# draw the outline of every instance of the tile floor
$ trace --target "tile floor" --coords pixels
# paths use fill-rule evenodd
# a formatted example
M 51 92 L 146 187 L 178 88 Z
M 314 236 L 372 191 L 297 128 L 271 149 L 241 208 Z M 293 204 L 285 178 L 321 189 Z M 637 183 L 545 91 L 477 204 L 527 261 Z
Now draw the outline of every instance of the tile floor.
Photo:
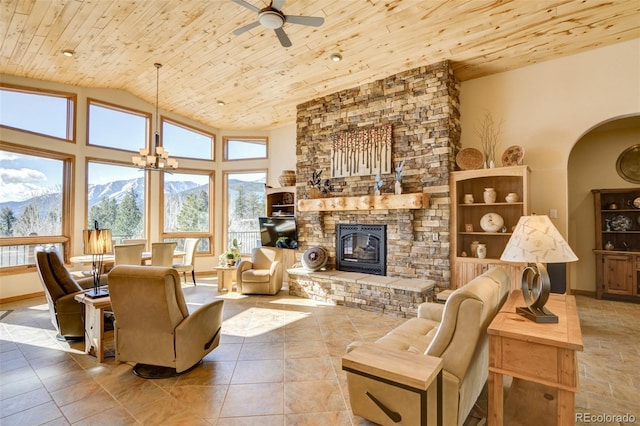
M 206 357 L 203 364 L 189 373 L 175 378 L 159 380 L 144 380 L 133 375 L 129 364 L 117 364 L 111 356 L 101 365 L 94 357 L 83 353 L 83 344 L 56 342 L 44 297 L 0 306 L 0 351 L 0 422 L 3 426 L 48 424 L 53 425 L 81 424 L 101 425 L 155 424 L 172 425 L 367 425 L 371 423 L 351 415 L 346 394 L 346 380 L 340 366 L 346 345 L 356 339 L 375 340 L 404 320 L 354 309 L 330 306 L 289 296 L 285 291 L 275 296 L 243 296 L 236 293 L 218 294 L 215 279 L 200 278 L 198 287 L 186 286 L 183 290 L 190 309 L 219 297 L 225 300 L 223 333 L 220 346 Z M 631 414 L 640 422 L 638 398 L 640 387 L 640 305 L 596 300 L 579 296 L 578 303 L 586 352 L 580 354 L 580 391 L 576 398 L 576 413 L 605 414 Z M 486 398 L 480 397 L 476 414 L 486 410 Z M 472 425 L 483 423 L 471 413 L 465 424 Z M 621 424 L 613 421 L 599 424 Z

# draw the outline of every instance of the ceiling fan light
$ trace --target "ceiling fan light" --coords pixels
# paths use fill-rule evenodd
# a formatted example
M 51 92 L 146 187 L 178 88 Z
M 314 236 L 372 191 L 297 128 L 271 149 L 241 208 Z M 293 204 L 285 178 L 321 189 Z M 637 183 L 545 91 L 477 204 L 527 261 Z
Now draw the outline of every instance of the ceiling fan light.
M 282 15 L 274 11 L 267 10 L 260 13 L 258 19 L 261 25 L 267 28 L 271 29 L 275 29 L 283 27 L 284 21 Z

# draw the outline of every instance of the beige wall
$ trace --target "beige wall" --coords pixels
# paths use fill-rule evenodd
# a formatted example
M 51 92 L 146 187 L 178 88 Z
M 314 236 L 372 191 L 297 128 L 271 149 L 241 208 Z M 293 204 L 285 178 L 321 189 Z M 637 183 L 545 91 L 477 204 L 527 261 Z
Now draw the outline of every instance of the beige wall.
M 497 157 L 510 145 L 522 145 L 525 150 L 524 163 L 531 167 L 531 211 L 538 214 L 549 214 L 551 209 L 557 210 L 558 217 L 552 221 L 573 247 L 573 232 L 569 232 L 568 167 L 569 156 L 576 142 L 591 129 L 611 119 L 640 113 L 640 39 L 607 47 L 465 82 L 461 86 L 461 103 L 462 147 L 481 147 L 475 131 L 488 110 L 496 122 L 502 121 L 502 132 Z M 577 271 L 586 262 L 592 262 L 591 258 L 583 257 L 577 262 L 570 264 L 571 288 L 579 288 L 576 283 Z M 606 172 L 607 177 L 616 174 L 614 167 Z
M 590 292 L 595 292 L 595 256 L 592 251 L 595 247 L 595 227 L 594 200 L 591 190 L 609 188 L 640 188 L 640 186 L 624 180 L 616 173 L 616 162 L 619 154 L 627 148 L 640 142 L 640 127 L 636 127 L 605 131 L 593 131 L 584 136 L 575 146 L 569 158 L 568 176 L 569 198 L 569 232 L 571 245 L 579 259 L 580 268 L 576 268 L 572 281 L 572 289 Z

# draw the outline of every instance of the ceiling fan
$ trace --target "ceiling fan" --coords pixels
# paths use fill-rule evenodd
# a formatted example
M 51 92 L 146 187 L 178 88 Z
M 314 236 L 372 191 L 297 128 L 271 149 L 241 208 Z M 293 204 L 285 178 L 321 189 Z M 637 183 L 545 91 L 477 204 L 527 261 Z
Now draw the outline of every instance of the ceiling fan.
M 260 25 L 274 30 L 280 42 L 283 47 L 290 47 L 292 44 L 289 38 L 282 28 L 285 23 L 299 24 L 304 25 L 318 27 L 324 23 L 324 18 L 320 17 L 286 15 L 282 13 L 282 8 L 286 0 L 272 0 L 268 6 L 261 9 L 243 0 L 232 0 L 236 3 L 258 14 L 258 20 L 254 22 L 234 30 L 233 34 L 237 36 Z

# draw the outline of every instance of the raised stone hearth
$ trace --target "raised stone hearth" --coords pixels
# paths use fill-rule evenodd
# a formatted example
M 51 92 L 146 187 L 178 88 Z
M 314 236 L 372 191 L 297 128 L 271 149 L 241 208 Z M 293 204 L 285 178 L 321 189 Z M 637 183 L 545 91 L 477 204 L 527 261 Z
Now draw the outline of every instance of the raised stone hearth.
M 418 307 L 422 302 L 433 301 L 435 284 L 432 280 L 416 279 L 408 279 L 332 270 L 311 272 L 303 268 L 293 268 L 287 270 L 289 277 L 289 294 L 338 305 L 353 307 L 386 315 L 407 318 L 416 316 Z

